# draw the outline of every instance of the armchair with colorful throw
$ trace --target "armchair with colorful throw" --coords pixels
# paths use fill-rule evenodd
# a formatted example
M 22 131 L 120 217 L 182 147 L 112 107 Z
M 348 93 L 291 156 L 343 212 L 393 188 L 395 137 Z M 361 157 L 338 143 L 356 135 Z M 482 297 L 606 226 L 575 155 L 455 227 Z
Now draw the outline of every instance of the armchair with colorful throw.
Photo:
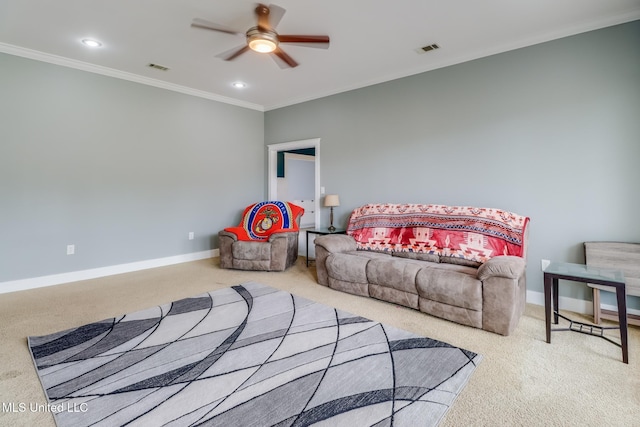
M 288 202 L 276 201 L 264 201 L 246 207 L 243 213 L 241 223 L 236 227 L 227 228 L 219 232 L 220 267 L 230 269 L 272 271 L 283 271 L 295 263 L 298 256 L 299 219 L 304 212 L 303 208 Z

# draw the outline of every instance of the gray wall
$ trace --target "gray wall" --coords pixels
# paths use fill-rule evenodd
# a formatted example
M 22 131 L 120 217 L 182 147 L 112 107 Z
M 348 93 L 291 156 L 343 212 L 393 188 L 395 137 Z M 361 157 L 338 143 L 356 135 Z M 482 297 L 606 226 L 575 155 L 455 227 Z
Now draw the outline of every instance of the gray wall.
M 217 233 L 221 228 L 237 224 L 244 206 L 264 197 L 264 113 L 112 78 L 0 53 L 0 282 L 120 264 L 203 251 L 217 247 Z M 67 244 L 76 244 L 76 255 L 66 256 Z M 189 231 L 195 232 L 195 240 L 187 239 Z
M 265 116 L 265 144 L 321 137 L 321 180 L 327 192 L 340 194 L 341 206 L 336 210 L 338 223 L 345 223 L 351 210 L 361 204 L 379 202 L 404 202 L 483 206 L 507 209 L 530 217 L 528 289 L 542 293 L 541 259 L 584 262 L 582 242 L 590 240 L 640 241 L 640 59 L 640 20 L 489 57 L 268 112 Z M 560 294 L 587 300 L 591 297 L 582 286 L 563 286 Z

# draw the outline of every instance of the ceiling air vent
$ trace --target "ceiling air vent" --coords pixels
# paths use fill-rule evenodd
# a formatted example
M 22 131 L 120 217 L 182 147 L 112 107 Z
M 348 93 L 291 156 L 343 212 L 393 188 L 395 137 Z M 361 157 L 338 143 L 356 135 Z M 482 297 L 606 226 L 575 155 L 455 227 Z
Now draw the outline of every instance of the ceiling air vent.
M 149 62 L 148 67 L 156 69 L 163 71 L 168 71 L 169 69 L 169 68 L 158 64 L 150 63 Z
M 439 47 L 437 44 L 429 44 L 431 45 L 424 46 L 419 49 L 420 52 L 421 50 L 421 53 L 426 52 L 432 51 L 440 48 Z

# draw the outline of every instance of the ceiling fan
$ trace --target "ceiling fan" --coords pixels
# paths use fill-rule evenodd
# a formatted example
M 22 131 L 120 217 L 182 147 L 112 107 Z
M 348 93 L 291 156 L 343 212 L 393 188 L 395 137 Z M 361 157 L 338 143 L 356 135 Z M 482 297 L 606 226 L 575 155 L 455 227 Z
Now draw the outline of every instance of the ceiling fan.
M 280 35 L 274 30 L 287 10 L 274 4 L 267 6 L 259 3 L 254 11 L 257 17 L 257 25 L 250 28 L 244 33 L 235 30 L 212 22 L 197 18 L 193 20 L 192 27 L 206 29 L 246 37 L 246 43 L 216 56 L 229 62 L 249 50 L 261 53 L 269 53 L 281 68 L 295 67 L 299 64 L 281 48 L 280 44 L 287 43 L 309 47 L 328 49 L 330 41 L 329 36 L 319 35 Z

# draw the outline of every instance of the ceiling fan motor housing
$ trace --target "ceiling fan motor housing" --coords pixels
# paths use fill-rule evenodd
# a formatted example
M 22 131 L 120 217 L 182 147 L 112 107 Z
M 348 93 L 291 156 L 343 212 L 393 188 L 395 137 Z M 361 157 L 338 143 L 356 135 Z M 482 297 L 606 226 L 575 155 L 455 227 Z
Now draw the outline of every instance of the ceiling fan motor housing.
M 247 43 L 252 50 L 264 53 L 273 52 L 277 47 L 279 43 L 278 36 L 275 31 L 262 29 L 256 26 L 249 29 L 246 33 L 246 37 Z

